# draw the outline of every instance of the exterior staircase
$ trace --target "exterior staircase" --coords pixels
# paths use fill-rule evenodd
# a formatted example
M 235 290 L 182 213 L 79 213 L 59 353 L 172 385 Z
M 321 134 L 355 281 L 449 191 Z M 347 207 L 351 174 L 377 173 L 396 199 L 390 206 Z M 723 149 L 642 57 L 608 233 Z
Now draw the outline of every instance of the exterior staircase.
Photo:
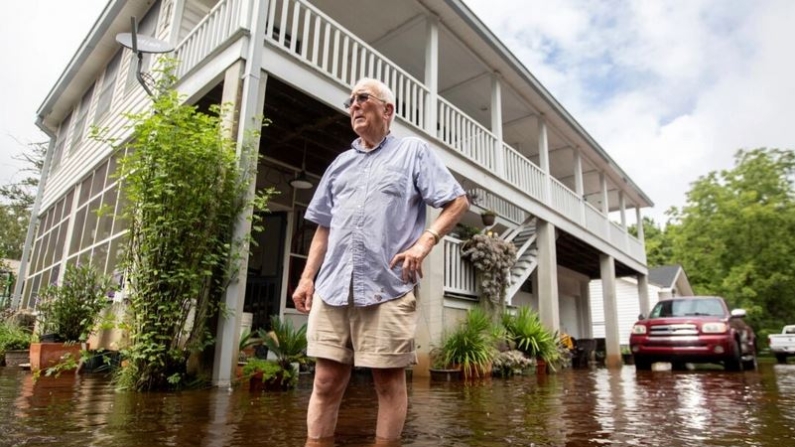
M 517 252 L 517 259 L 511 271 L 511 283 L 506 292 L 506 302 L 510 303 L 523 284 L 529 277 L 538 265 L 537 257 L 536 238 L 536 226 L 537 218 L 531 215 L 521 224 L 514 228 L 507 231 L 501 237 L 507 241 L 511 242 L 515 245 Z

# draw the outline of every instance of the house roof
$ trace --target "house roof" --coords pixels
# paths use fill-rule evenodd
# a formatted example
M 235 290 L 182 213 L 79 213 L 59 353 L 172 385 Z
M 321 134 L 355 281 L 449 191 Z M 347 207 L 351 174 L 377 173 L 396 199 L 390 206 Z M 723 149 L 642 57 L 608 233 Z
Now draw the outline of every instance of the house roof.
M 670 265 L 668 266 L 663 266 L 649 269 L 648 277 L 648 281 L 653 284 L 663 287 L 673 287 L 678 276 L 682 269 L 681 265 Z

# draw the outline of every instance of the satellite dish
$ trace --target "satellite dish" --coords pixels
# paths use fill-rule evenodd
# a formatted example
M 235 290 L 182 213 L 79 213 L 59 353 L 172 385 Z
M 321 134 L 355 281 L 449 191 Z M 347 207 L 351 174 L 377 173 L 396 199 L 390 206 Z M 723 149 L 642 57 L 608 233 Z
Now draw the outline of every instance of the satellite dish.
M 146 53 L 167 53 L 173 51 L 174 47 L 168 42 L 148 36 L 142 35 L 135 36 L 137 42 L 134 42 L 134 37 L 133 33 L 121 33 L 116 36 L 116 41 L 122 45 L 133 50 L 134 51 Z
M 116 41 L 125 47 L 130 48 L 137 57 L 137 65 L 136 78 L 149 96 L 153 98 L 154 95 L 148 85 L 143 72 L 143 53 L 165 53 L 173 51 L 173 47 L 170 43 L 148 36 L 142 35 L 138 35 L 138 25 L 134 15 L 131 19 L 131 33 L 121 33 L 116 36 Z M 148 74 L 150 81 L 153 79 Z

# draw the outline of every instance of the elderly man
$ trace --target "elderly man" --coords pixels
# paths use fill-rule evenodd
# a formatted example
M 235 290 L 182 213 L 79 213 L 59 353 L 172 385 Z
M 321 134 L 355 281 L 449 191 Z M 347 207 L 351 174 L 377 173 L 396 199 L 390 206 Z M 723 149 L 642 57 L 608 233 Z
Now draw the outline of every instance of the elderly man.
M 354 366 L 371 368 L 379 403 L 376 434 L 378 440 L 399 440 L 405 422 L 407 407 L 405 367 L 416 362 L 414 339 L 417 318 L 416 283 L 422 276 L 422 261 L 468 209 L 469 205 L 463 189 L 424 141 L 416 138 L 399 138 L 389 132 L 395 113 L 395 96 L 387 86 L 375 79 L 361 79 L 344 105 L 349 111 L 352 128 L 359 138 L 328 167 L 306 212 L 305 218 L 318 224 L 309 252 L 307 263 L 293 297 L 297 310 L 309 313 L 308 334 L 308 355 L 317 358 L 313 391 L 309 404 L 307 419 L 309 440 L 333 437 L 340 403 Z M 443 209 L 438 218 L 426 229 L 426 204 Z

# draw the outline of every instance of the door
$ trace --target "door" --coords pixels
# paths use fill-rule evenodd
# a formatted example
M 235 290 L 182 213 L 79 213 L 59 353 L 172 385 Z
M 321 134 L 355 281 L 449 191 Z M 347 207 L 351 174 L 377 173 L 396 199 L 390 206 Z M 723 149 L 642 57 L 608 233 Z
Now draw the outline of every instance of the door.
M 274 212 L 261 215 L 264 230 L 257 234 L 252 235 L 254 242 L 250 248 L 244 310 L 252 314 L 252 331 L 262 328 L 269 329 L 269 323 L 271 315 L 278 315 L 280 310 L 281 285 L 283 272 L 284 246 L 287 218 L 287 214 L 283 212 Z

